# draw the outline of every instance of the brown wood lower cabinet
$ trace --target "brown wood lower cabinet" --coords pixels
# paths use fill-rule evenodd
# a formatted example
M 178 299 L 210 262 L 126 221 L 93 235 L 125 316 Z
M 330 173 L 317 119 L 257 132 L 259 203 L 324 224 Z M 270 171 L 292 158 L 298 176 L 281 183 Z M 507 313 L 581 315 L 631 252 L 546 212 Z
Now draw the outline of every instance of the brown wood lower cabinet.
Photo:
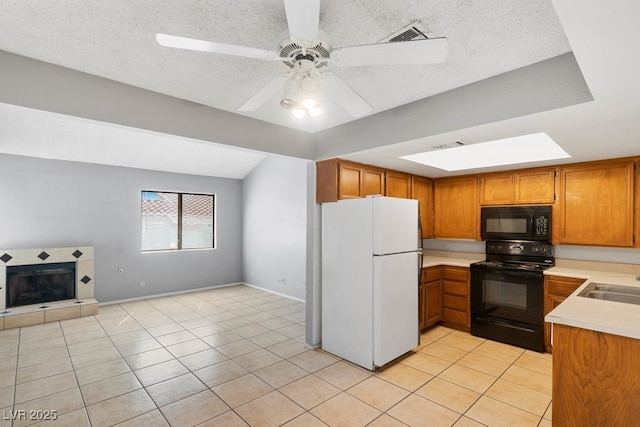
M 437 323 L 441 320 L 442 308 L 442 266 L 423 268 L 421 281 L 419 289 L 419 325 L 420 331 Z
M 552 413 L 553 425 L 562 426 L 636 426 L 640 424 L 640 399 L 640 340 L 562 325 L 553 324 L 554 343 L 553 360 Z
M 469 280 L 470 276 L 469 272 L 469 268 L 448 266 L 443 266 L 442 295 L 442 321 L 443 325 L 457 329 L 468 331 L 470 330 Z
M 544 287 L 544 316 L 545 316 L 561 303 L 581 285 L 585 282 L 586 279 L 550 275 L 545 276 Z M 550 323 L 544 322 L 544 336 L 545 350 L 550 353 L 552 352 L 550 327 Z

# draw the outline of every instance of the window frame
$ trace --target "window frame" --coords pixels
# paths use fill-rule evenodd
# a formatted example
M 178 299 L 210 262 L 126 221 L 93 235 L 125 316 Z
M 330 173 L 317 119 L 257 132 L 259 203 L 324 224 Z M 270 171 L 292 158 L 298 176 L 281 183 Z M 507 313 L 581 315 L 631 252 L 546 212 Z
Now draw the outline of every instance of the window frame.
M 178 191 L 156 190 L 145 189 L 140 191 L 140 215 L 141 225 L 140 230 L 142 230 L 143 212 L 142 202 L 144 201 L 144 193 L 163 193 L 176 195 L 178 199 L 177 203 L 178 207 L 176 227 L 177 227 L 177 248 L 147 249 L 142 249 L 142 231 L 140 236 L 141 250 L 142 253 L 174 252 L 208 250 L 213 250 L 217 248 L 217 193 L 210 193 L 186 191 Z M 212 198 L 212 233 L 211 246 L 196 248 L 183 248 L 183 195 L 204 196 L 208 196 Z

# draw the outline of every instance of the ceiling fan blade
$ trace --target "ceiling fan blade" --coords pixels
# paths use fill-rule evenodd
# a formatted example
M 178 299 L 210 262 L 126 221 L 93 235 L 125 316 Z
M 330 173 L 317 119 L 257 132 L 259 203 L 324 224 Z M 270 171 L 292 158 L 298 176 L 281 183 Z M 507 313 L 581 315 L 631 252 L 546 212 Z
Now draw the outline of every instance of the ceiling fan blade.
M 240 46 L 189 38 L 159 33 L 155 35 L 157 42 L 161 45 L 167 47 L 198 51 L 214 53 L 265 60 L 278 60 L 278 54 L 274 52 L 262 49 Z
M 332 72 L 324 72 L 322 75 L 321 85 L 327 97 L 339 104 L 343 108 L 351 115 L 354 117 L 360 117 L 372 111 L 372 107 L 358 94 L 340 78 Z
M 256 110 L 268 101 L 278 92 L 283 90 L 284 82 L 290 77 L 290 73 L 283 73 L 275 77 L 240 107 L 238 111 L 244 112 Z
M 286 15 L 288 23 L 290 38 L 295 42 L 304 47 L 311 47 L 317 44 L 319 24 L 320 0 L 284 0 Z
M 331 51 L 330 56 L 332 63 L 339 66 L 393 65 L 400 64 L 428 64 L 441 63 L 445 61 L 448 49 L 448 45 L 447 38 L 437 38 L 407 41 L 403 42 L 394 42 L 366 45 L 336 48 Z

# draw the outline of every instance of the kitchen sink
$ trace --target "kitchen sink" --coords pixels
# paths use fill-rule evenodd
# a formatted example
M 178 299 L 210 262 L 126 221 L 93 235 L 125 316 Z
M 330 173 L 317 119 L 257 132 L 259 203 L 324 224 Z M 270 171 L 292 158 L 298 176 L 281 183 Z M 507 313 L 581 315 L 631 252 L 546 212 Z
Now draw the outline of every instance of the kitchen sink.
M 598 283 L 594 282 L 586 286 L 577 296 L 612 301 L 640 305 L 640 287 Z

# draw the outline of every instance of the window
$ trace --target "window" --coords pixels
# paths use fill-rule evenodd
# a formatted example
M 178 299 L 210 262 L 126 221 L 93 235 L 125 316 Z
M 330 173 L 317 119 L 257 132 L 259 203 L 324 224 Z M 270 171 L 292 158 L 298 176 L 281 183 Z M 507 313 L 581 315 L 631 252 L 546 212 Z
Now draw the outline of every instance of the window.
M 215 195 L 149 191 L 141 191 L 142 246 L 142 252 L 151 251 L 214 248 L 214 217 Z

